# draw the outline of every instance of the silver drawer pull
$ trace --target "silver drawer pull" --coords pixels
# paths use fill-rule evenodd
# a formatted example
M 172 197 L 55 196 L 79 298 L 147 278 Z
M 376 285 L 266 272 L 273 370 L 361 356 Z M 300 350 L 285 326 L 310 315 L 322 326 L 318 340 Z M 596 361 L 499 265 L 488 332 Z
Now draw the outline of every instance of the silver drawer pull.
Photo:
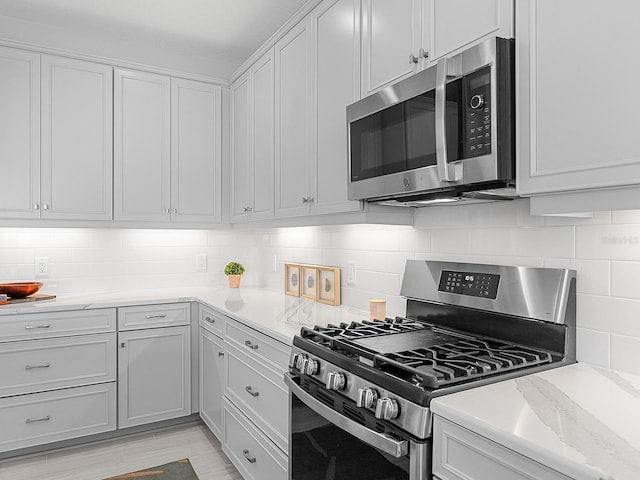
M 250 395 L 254 397 L 258 397 L 259 396 L 259 392 L 255 392 L 252 390 L 252 386 L 246 386 L 245 389 Z
M 32 326 L 34 325 L 29 325 L 25 326 L 25 330 L 39 329 L 43 329 L 50 328 L 51 326 L 51 324 L 46 324 L 42 325 L 38 325 Z
M 255 463 L 256 461 L 256 457 L 251 457 L 248 449 L 244 449 L 246 450 L 243 450 L 243 456 L 251 463 Z
M 162 318 L 166 318 L 166 314 L 161 314 L 159 315 L 147 315 L 146 318 L 147 319 Z
M 24 423 L 28 424 L 40 422 L 48 421 L 52 418 L 48 415 L 42 418 L 32 419 L 26 419 L 26 422 Z
M 218 352 L 218 357 L 224 357 L 224 353 L 222 352 Z
M 206 321 L 212 324 L 215 323 L 215 319 L 208 316 L 206 318 L 205 316 L 205 321 Z
M 250 340 L 247 340 L 244 342 L 247 347 L 253 350 L 257 350 L 258 349 L 258 345 L 257 344 L 253 344 Z
M 26 365 L 25 368 L 27 370 L 43 368 L 49 368 L 51 364 L 47 363 L 46 364 L 36 365 Z

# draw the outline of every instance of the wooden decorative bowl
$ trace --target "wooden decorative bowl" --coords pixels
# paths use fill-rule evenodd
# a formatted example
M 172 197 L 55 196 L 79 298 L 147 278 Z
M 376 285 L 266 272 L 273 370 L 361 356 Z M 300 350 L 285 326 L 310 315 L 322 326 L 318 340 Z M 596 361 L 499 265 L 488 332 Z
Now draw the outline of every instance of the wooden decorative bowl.
M 6 294 L 12 298 L 23 298 L 33 294 L 37 292 L 44 284 L 40 282 L 17 282 L 15 283 L 8 283 L 0 284 L 0 294 Z

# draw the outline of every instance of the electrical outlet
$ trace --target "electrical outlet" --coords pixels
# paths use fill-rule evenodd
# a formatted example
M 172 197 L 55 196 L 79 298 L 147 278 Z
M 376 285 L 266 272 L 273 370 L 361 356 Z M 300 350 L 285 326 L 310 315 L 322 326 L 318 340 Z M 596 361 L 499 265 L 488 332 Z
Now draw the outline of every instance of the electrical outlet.
M 35 257 L 35 277 L 40 278 L 49 277 L 50 273 L 50 261 L 49 257 Z
M 195 267 L 197 272 L 206 272 L 207 270 L 207 255 L 203 254 L 199 254 L 201 255 L 196 255 L 195 260 Z
M 354 261 L 347 261 L 347 284 L 351 286 L 355 286 L 356 284 L 356 262 Z

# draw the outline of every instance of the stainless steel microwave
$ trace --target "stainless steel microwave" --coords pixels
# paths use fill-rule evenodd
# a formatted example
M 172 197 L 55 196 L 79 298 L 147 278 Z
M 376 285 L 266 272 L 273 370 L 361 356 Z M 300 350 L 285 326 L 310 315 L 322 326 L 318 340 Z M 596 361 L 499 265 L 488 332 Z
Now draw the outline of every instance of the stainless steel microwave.
M 348 197 L 353 200 L 390 201 L 418 205 L 434 201 L 461 198 L 515 198 L 515 141 L 514 40 L 495 37 L 485 41 L 454 56 L 440 59 L 436 65 L 381 90 L 347 107 L 349 154 Z

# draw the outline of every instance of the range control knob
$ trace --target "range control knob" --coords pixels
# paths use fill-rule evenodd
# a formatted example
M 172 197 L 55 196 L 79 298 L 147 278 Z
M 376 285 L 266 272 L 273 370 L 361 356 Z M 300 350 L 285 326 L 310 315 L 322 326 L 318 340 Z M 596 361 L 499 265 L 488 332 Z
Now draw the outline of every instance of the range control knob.
M 302 369 L 303 363 L 306 358 L 305 354 L 299 353 L 294 353 L 291 358 L 290 362 L 290 366 L 297 369 L 301 371 Z
M 376 390 L 371 388 L 366 387 L 364 388 L 359 388 L 357 392 L 358 395 L 356 403 L 358 407 L 370 408 L 376 405 L 378 398 L 378 394 Z
M 330 390 L 340 390 L 345 387 L 346 381 L 344 374 L 339 372 L 330 372 L 327 377 L 326 388 Z
M 399 411 L 398 405 L 396 400 L 389 398 L 385 398 L 387 397 L 379 399 L 376 405 L 375 417 L 379 419 L 388 420 L 394 419 L 398 417 Z
M 305 358 L 303 361 L 302 365 L 301 372 L 308 375 L 313 375 L 317 373 L 319 369 L 318 362 L 315 360 L 309 358 Z
M 476 94 L 471 97 L 470 102 L 470 107 L 474 109 L 478 109 L 482 107 L 485 103 L 485 100 L 484 95 L 480 94 Z

